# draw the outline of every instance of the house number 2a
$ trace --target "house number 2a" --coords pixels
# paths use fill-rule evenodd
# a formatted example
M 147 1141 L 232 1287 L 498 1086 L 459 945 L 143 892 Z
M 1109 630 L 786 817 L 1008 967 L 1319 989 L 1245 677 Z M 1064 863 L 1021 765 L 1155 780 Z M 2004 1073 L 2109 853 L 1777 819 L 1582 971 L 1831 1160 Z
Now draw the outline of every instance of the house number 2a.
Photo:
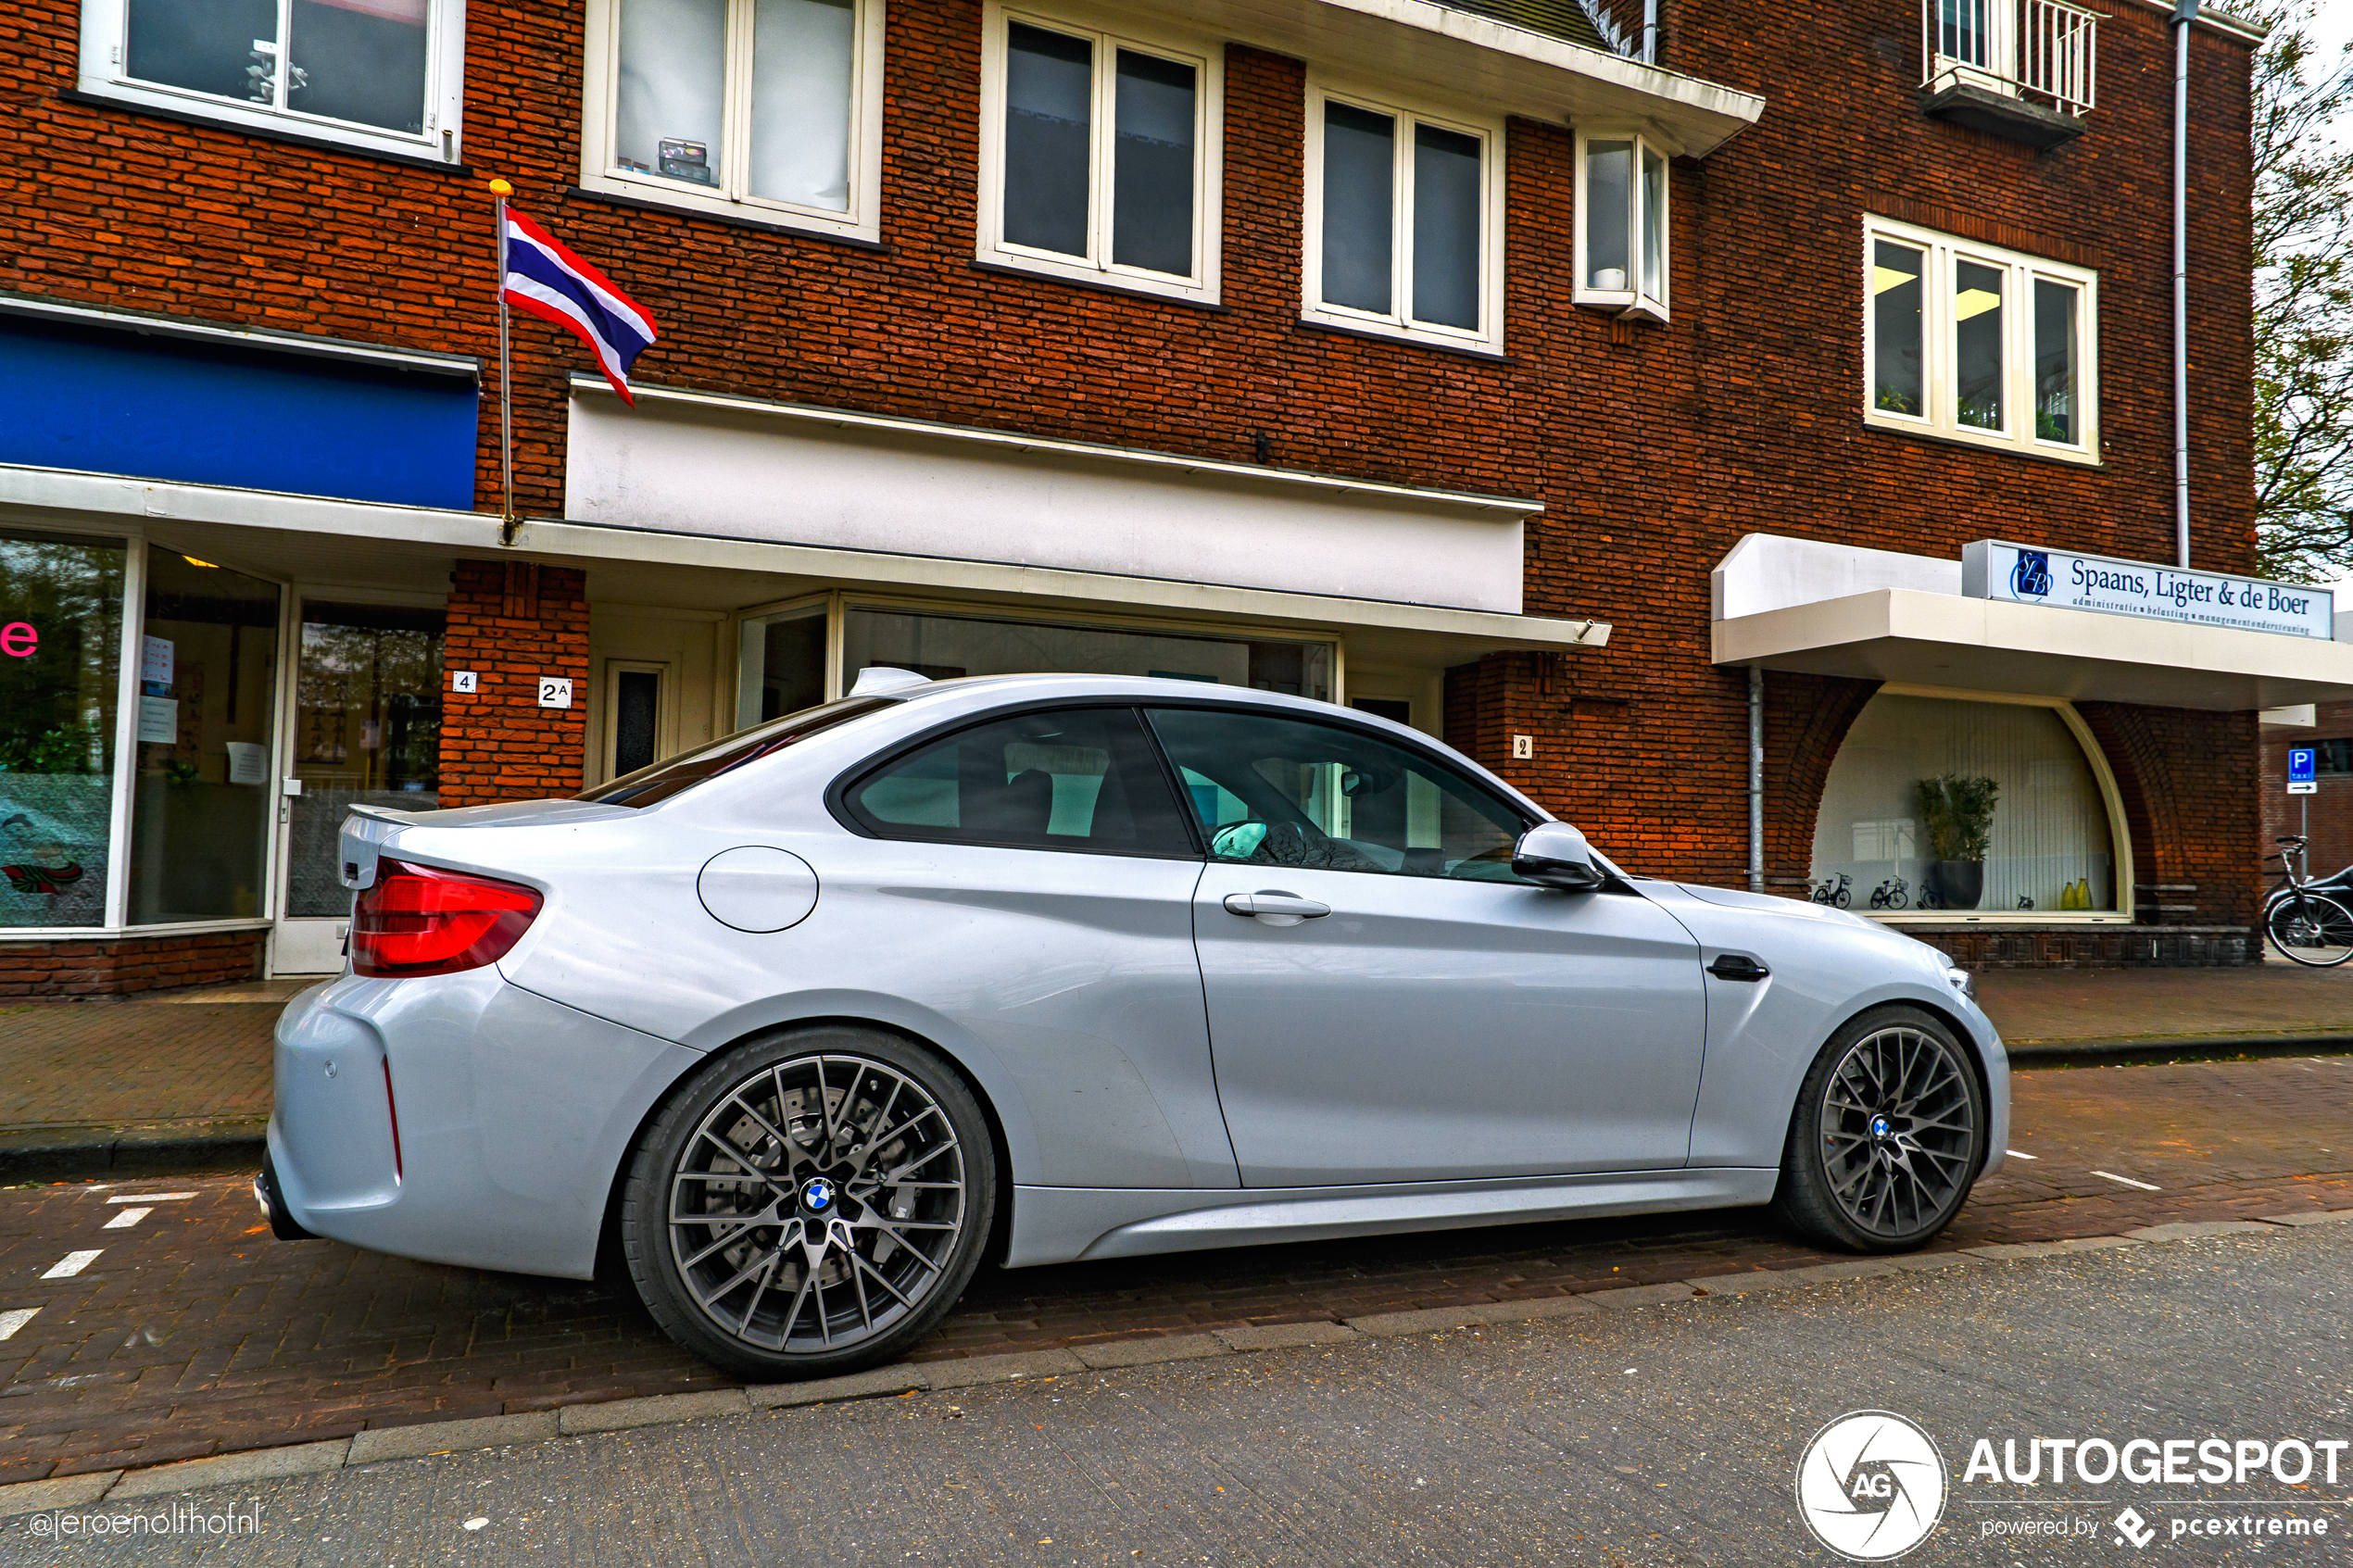
M 568 709 L 573 706 L 573 684 L 570 679 L 543 677 L 539 680 L 537 702 L 542 708 Z

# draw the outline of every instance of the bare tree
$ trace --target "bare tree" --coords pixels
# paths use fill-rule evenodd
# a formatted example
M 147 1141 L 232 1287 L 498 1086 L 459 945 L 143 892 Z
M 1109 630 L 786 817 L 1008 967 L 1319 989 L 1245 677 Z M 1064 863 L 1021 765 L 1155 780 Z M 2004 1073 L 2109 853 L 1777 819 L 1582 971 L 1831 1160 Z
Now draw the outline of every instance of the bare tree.
M 2253 121 L 2256 401 L 2256 485 L 2259 548 L 2265 570 L 2279 575 L 2320 582 L 2353 571 L 2353 42 L 2334 59 L 2320 59 L 2310 38 L 2311 0 L 2275 0 L 2250 10 L 2273 30 L 2256 58 Z

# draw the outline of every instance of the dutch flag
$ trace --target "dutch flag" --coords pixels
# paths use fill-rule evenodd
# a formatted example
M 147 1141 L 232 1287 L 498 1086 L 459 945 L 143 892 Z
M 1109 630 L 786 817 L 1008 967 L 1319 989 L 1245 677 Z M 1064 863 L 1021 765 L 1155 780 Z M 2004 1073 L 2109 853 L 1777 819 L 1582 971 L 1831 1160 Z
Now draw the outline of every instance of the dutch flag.
M 635 358 L 658 338 L 652 319 L 598 270 L 514 208 L 508 206 L 502 245 L 504 267 L 502 299 L 576 334 L 592 349 L 615 393 L 635 406 L 626 377 Z

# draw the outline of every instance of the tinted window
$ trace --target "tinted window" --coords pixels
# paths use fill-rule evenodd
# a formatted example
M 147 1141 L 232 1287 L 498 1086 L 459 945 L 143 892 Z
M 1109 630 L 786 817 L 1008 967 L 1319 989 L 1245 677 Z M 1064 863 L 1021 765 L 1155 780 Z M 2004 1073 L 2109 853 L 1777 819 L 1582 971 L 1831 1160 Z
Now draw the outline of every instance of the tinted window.
M 1274 865 L 1509 882 L 1512 847 L 1526 824 L 1517 809 L 1430 755 L 1352 728 L 1261 714 L 1203 709 L 1151 709 L 1151 721 L 1185 784 L 1214 859 Z
M 1132 709 L 1089 709 L 1017 714 L 966 729 L 897 758 L 852 784 L 845 799 L 851 815 L 866 829 L 887 837 L 1146 855 L 1191 855 L 1195 851 L 1163 771 Z
M 763 758 L 823 730 L 892 705 L 889 698 L 853 697 L 805 710 L 733 735 L 585 792 L 577 798 L 639 809 L 664 800 L 701 782 Z

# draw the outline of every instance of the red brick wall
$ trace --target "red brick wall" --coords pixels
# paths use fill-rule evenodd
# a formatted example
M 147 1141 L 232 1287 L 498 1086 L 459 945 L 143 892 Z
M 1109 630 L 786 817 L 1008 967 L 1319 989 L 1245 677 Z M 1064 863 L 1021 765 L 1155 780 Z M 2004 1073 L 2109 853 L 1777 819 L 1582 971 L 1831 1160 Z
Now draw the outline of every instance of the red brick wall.
M 2271 853 L 2278 835 L 2309 833 L 2311 839 L 2309 868 L 2315 876 L 2328 876 L 2353 864 L 2353 774 L 2320 774 L 2314 795 L 2301 797 L 2286 795 L 2287 750 L 2296 746 L 2313 746 L 2325 740 L 2353 737 L 2353 702 L 2320 705 L 2314 727 L 2263 727 L 2259 740 L 2260 764 L 2254 786 L 2260 805 L 2262 852 Z
M 0 944 L 0 997 L 49 996 L 96 996 L 182 988 L 258 978 L 267 933 L 259 930 L 115 939 Z
M 448 672 L 473 671 L 479 684 L 475 694 L 444 693 L 438 801 L 445 808 L 576 793 L 582 786 L 589 675 L 588 621 L 585 571 L 522 561 L 469 560 L 458 562 L 448 600 L 444 666 Z M 544 675 L 573 681 L 571 709 L 540 708 L 537 684 Z

